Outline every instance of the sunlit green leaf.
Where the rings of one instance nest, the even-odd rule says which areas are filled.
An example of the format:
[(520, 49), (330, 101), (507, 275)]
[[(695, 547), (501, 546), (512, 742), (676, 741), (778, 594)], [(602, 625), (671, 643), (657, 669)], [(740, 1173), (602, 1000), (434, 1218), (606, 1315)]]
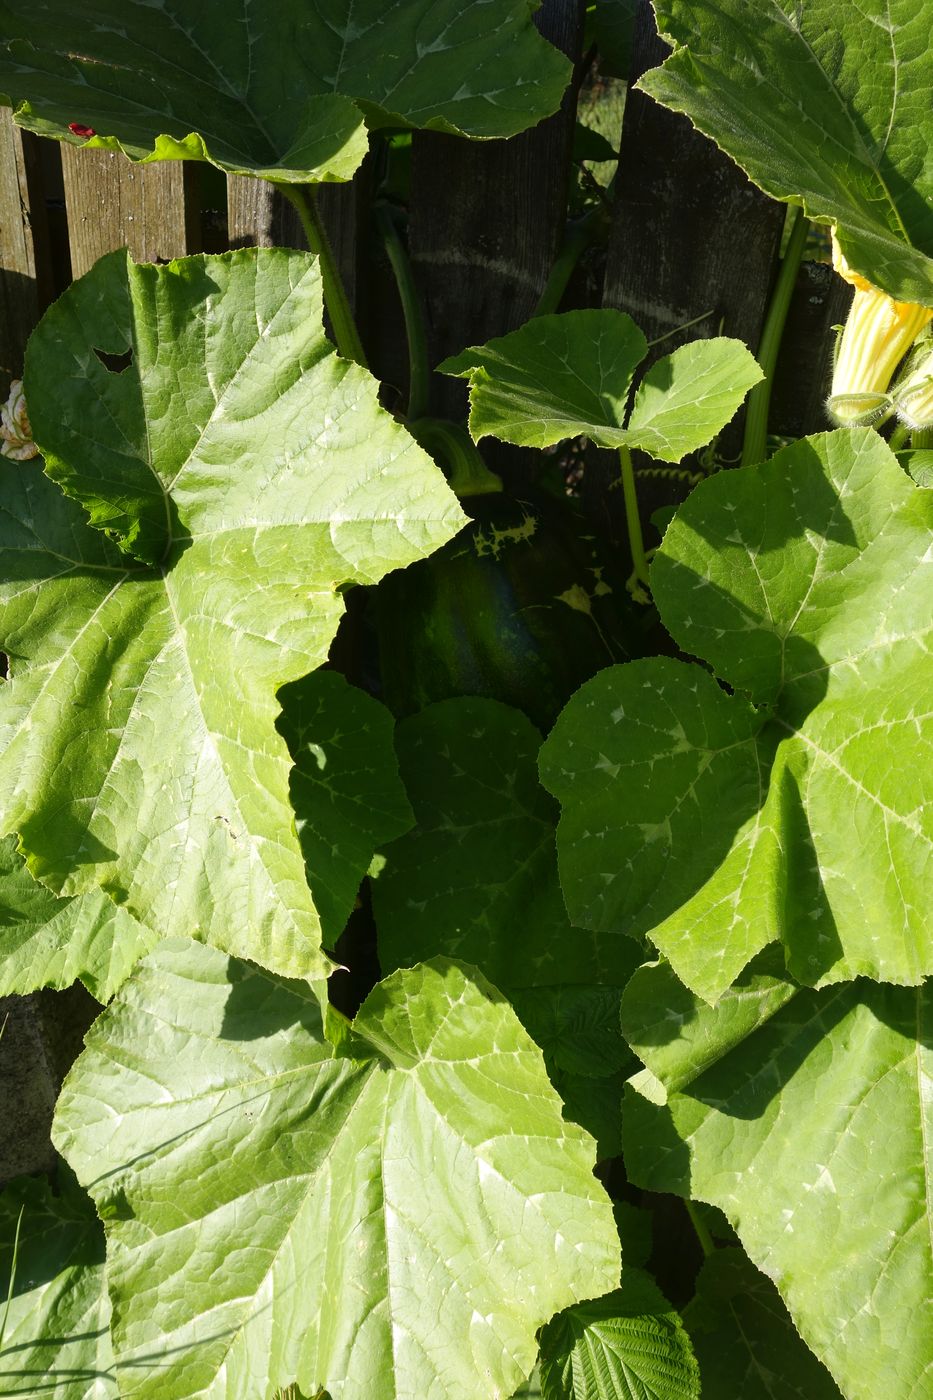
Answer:
[(812, 984), (863, 974), (914, 985), (933, 969), (933, 953), (924, 894), (933, 830), (929, 786), (933, 764), (928, 699), (931, 688), (929, 545), (933, 498), (913, 485), (876, 433), (863, 430), (808, 438), (783, 450), (769, 464), (713, 477), (696, 490), (671, 522), (651, 569), (653, 594), (666, 626), (683, 649), (709, 662), (727, 690), (703, 669), (663, 657), (602, 671), (571, 699), (541, 752), (542, 779), (563, 805), (558, 841), (562, 887), (573, 921), (598, 930), (650, 936), (688, 987), (715, 1001), (757, 951), (781, 939), (793, 975)]
[(928, 95), (933, 85), (932, 0), (871, 0), (781, 0), (653, 0), (660, 32), (676, 47), (672, 58), (640, 79), (639, 86), (670, 108), (684, 112), (770, 195), (802, 204), (810, 217), (838, 224), (840, 243), (850, 265), (900, 300), (933, 305), (933, 119)]
[(323, 1038), (319, 1005), (305, 983), (287, 983), (205, 947), (173, 940), (142, 963), (95, 1026), (63, 1090), (56, 1118), (55, 1140), (91, 1192), (108, 1233), (108, 1269), (121, 1391), (141, 1397), (253, 1400), (294, 1379), (305, 1395), (324, 1385), (334, 1396), (393, 1400), (511, 1394), (535, 1364), (535, 1331), (559, 1308), (612, 1287), (620, 1266), (610, 1204), (592, 1174), (593, 1143), (581, 1130), (563, 1120), (539, 1053), (504, 1000), (485, 981), (446, 959), (394, 974), (372, 991), (353, 1025), (352, 1058), (338, 1056)]
[(726, 338), (698, 341), (682, 347), (653, 365), (638, 389), (630, 417), (627, 408), (633, 375), (649, 349), (643, 334), (627, 314), (609, 309), (576, 311), (535, 318), (516, 331), (448, 359), (438, 368), (443, 372), (470, 380), (470, 431), (477, 441), (489, 435), (523, 446), (545, 447), (581, 435), (607, 448), (632, 447), (673, 462), (710, 441), (734, 415), (748, 391), (763, 375), (743, 343)]
[[(289, 755), (275, 727), (278, 687), (324, 662), (343, 608), (338, 589), (352, 582), (367, 582), (428, 552), (454, 534), (464, 517), (436, 466), (376, 402), (376, 384), (364, 370), (338, 358), (323, 334), (319, 271), (313, 257), (282, 250), (246, 250), (216, 258), (194, 258), (162, 267), (135, 267), (121, 251), (104, 259), (54, 305), (29, 343), (26, 386), (35, 432), (51, 473), (91, 512), (99, 528), (31, 462), (4, 465), (0, 501), (0, 643), (11, 659), (11, 681), (0, 690), (0, 804), (5, 832), (19, 831), (32, 873), (57, 893), (79, 894), (101, 887), (161, 934), (196, 934), (289, 974), (320, 977), (328, 969), (289, 799)], [(116, 374), (95, 355), (130, 349), (133, 362)], [(100, 531), (112, 532), (137, 558), (119, 551)]]
[(498, 0), (493, 14), (486, 0), (356, 0), (350, 7), (295, 0), (234, 12), (221, 0), (199, 0), (195, 6), (134, 0), (101, 0), (79, 7), (62, 0), (5, 0), (0, 9), (0, 99), (14, 106), (16, 122), (43, 135), (70, 141), (72, 123), (95, 131), (88, 144), (123, 151), (135, 160), (184, 158), (210, 161), (228, 171), (296, 183), (349, 179), (367, 151), (365, 125), (408, 125), (485, 137), (512, 136), (556, 110), (571, 73), (567, 60), (536, 33), (527, 0)]

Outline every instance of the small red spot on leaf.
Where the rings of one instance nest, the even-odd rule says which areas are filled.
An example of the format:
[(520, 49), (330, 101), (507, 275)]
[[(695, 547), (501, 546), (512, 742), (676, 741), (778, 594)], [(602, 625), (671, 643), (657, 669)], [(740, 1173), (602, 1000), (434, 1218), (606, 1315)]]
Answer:
[(75, 135), (86, 139), (96, 135), (95, 129), (86, 125), (78, 123), (69, 123), (69, 130)]

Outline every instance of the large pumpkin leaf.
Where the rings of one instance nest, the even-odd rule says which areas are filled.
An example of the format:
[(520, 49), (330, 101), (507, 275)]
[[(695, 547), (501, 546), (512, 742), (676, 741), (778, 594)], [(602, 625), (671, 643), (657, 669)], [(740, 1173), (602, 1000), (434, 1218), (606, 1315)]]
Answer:
[(98, 0), (78, 7), (63, 0), (4, 0), (0, 7), (0, 100), (14, 106), (16, 122), (42, 135), (73, 141), (69, 128), (76, 123), (95, 132), (87, 144), (120, 150), (135, 160), (184, 158), (210, 161), (226, 170), (294, 183), (349, 179), (367, 150), (365, 125), (407, 125), (483, 137), (508, 137), (555, 111), (570, 76), (570, 63), (533, 28), (528, 0), (498, 0), (492, 15), (487, 0), (363, 0), (335, 7), (320, 0), (286, 0), (256, 8), (244, 4), (233, 12), (223, 0), (200, 0), (194, 7), (171, 0), (156, 7), (145, 0)]
[(0, 1196), (0, 1323), (5, 1322), (0, 1350), (0, 1395), (32, 1400), (116, 1400), (117, 1392), (110, 1339), (110, 1303), (105, 1282), (104, 1235), (91, 1203), (66, 1169), (58, 1170), (59, 1191), (54, 1195), (47, 1178), (21, 1179), (7, 1185)]
[(70, 898), (58, 898), (31, 876), (22, 857), (16, 852), (16, 837), (0, 841), (0, 995), (25, 994), (46, 986), (63, 989), (80, 979), (95, 998), (103, 1003), (110, 999), (137, 961), (150, 950), (158, 935), (144, 926), (100, 891)]
[(698, 1367), (681, 1320), (647, 1272), (624, 1267), (620, 1287), (604, 1297), (571, 1307), (550, 1322), (541, 1333), (541, 1379), (543, 1400), (698, 1400), (700, 1393)]
[(627, 407), (633, 375), (649, 349), (645, 336), (626, 313), (608, 309), (582, 310), (535, 318), (518, 330), (445, 360), (439, 371), (470, 380), (470, 431), (475, 440), (491, 435), (517, 445), (544, 447), (581, 435), (606, 448), (635, 448), (674, 462), (711, 441), (737, 411), (749, 389), (763, 377), (759, 366), (742, 342), (724, 337), (686, 344), (652, 366), (636, 392), (630, 414)]
[[(654, 1191), (668, 1191), (716, 1204), (728, 1215), (753, 1262), (776, 1283), (805, 1342), (830, 1370), (847, 1400), (911, 1400), (923, 1393), (933, 1365), (933, 1253), (931, 1245), (933, 1063), (930, 1050), (931, 985), (915, 990), (860, 981), (819, 991), (789, 987), (784, 1004), (776, 1007), (771, 970), (752, 968), (717, 1006), (667, 1004), (671, 972), (662, 967), (641, 970), (623, 1001), (623, 1027), (649, 1068), (629, 1084), (625, 1112), (625, 1157), (630, 1180)], [(759, 1023), (743, 1038), (736, 1036), (736, 1019)], [(659, 1073), (680, 1087), (665, 1090)]]
[[(0, 696), (0, 816), (7, 832), (19, 831), (33, 873), (58, 894), (102, 888), (161, 933), (197, 934), (290, 974), (320, 977), (328, 969), (289, 801), (289, 758), (276, 729), (277, 688), (323, 662), (342, 610), (339, 587), (375, 579), (449, 539), (464, 517), (434, 464), (376, 403), (376, 383), (360, 367), (338, 359), (322, 332), (320, 278), (313, 258), (280, 250), (245, 250), (219, 258), (195, 258), (161, 268), (132, 266), (124, 253), (112, 254), (60, 299), (32, 338), (26, 383), (37, 437), (55, 474), (105, 528), (145, 558), (141, 561), (119, 551), (33, 463), (6, 465), (0, 511), (0, 636), (12, 673)], [(94, 354), (129, 348), (133, 363), (116, 375)]]
[(649, 71), (637, 84), (667, 106), (685, 113), (771, 196), (803, 205), (809, 217), (837, 224), (842, 251), (853, 268), (900, 300), (933, 305), (933, 117), (928, 96), (933, 85), (933, 52), (928, 41), (933, 23), (932, 0), (760, 0), (653, 0), (659, 29), (676, 50), (663, 66)]
[(669, 526), (652, 567), (652, 589), (665, 624), (682, 647), (709, 662), (730, 692), (701, 669), (661, 658), (605, 670), (574, 695), (541, 752), (542, 781), (563, 803), (558, 839), (561, 879), (571, 918), (592, 928), (650, 936), (688, 986), (713, 1001), (767, 942), (782, 939), (792, 973), (809, 984), (864, 974), (913, 985), (933, 969), (925, 887), (933, 826), (928, 788), (931, 770), (930, 531), (933, 497), (913, 486), (877, 434), (862, 430), (810, 438), (781, 451), (771, 463), (712, 478), (696, 490)]
[(801, 1339), (772, 1281), (753, 1266), (741, 1249), (719, 1249), (705, 1259), (697, 1283), (697, 1292), (683, 1313), (683, 1321), (691, 1339), (700, 1369), (703, 1400), (810, 1400), (844, 1400), (831, 1377)]
[(173, 940), (143, 962), (96, 1025), (62, 1092), (54, 1138), (92, 1193), (106, 1227), (120, 1388), (137, 1396), (260, 1400), (294, 1378), (305, 1395), (324, 1385), (336, 1400), (473, 1400), (512, 1393), (534, 1364), (536, 1330), (560, 1307), (614, 1286), (620, 1266), (610, 1204), (592, 1174), (593, 1144), (581, 1130), (563, 1121), (539, 1053), (508, 1006), (483, 979), (444, 959), (393, 975), (373, 990), (356, 1019), (347, 1057), (340, 1058), (324, 1040), (319, 1006), (305, 983), (287, 983), (198, 945)]

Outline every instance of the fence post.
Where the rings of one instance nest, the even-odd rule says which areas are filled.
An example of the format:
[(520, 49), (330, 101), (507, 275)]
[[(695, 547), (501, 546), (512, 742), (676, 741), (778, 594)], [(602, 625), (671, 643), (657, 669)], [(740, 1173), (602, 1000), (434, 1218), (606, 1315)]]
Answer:
[(30, 133), (21, 132), (14, 124), (9, 109), (0, 108), (0, 392), (5, 397), (10, 380), (21, 375), (26, 341), (50, 297), (51, 282), (48, 263), (48, 234), (39, 168), (38, 139)]
[(200, 250), (200, 217), (196, 194), (197, 173), (183, 162), (171, 161), (146, 165), (133, 163), (118, 153), (62, 144), (62, 162), (73, 277), (79, 277), (106, 253), (126, 245), (135, 261), (167, 261)]

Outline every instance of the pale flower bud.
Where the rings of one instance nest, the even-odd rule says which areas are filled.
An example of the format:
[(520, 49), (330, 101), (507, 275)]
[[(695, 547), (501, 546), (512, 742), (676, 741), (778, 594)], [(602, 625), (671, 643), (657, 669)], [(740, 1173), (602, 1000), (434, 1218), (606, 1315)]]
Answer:
[(914, 433), (933, 428), (933, 347), (916, 364), (896, 387), (893, 396), (894, 404), (899, 420)]
[(833, 265), (836, 271), (857, 290), (838, 345), (829, 400), (826, 408), (839, 426), (854, 426), (872, 422), (891, 407), (892, 401), (888, 391), (894, 372), (920, 332), (933, 318), (933, 309), (910, 303), (898, 302), (849, 269), (833, 231)]
[(32, 438), (32, 431), (26, 409), (25, 399), (21, 380), (13, 380), (7, 401), (0, 409), (0, 454), (19, 461), (27, 460), (38, 455), (38, 449)]

